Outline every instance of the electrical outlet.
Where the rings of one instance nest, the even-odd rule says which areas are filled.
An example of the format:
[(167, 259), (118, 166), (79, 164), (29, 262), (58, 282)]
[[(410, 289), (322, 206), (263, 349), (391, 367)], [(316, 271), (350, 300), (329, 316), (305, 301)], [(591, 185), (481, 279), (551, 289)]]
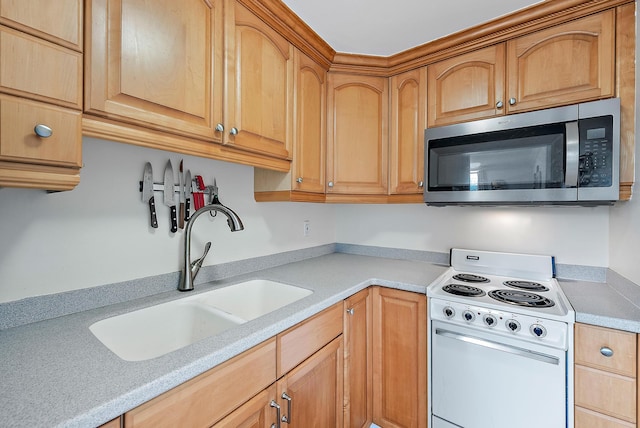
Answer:
[(309, 220), (305, 220), (303, 223), (303, 235), (304, 237), (308, 237), (310, 234), (310, 222)]

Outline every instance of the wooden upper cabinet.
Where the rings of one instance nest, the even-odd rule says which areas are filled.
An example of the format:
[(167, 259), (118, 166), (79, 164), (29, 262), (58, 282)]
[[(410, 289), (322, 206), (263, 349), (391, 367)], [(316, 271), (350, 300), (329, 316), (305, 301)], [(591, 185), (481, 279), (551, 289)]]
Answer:
[(318, 193), (324, 193), (325, 186), (326, 142), (326, 71), (305, 55), (296, 50), (296, 67), (297, 77), (295, 83), (295, 122), (294, 155), (292, 165), (292, 189), (299, 191)]
[(431, 127), (490, 117), (505, 113), (504, 104), (505, 44), (498, 44), (438, 62), (428, 66), (428, 126)]
[(338, 193), (354, 195), (359, 194), (365, 195), (369, 194), (386, 195), (388, 179), (388, 78), (336, 73), (329, 73), (327, 102), (328, 106), (327, 165), (327, 196), (332, 193)]
[(243, 6), (231, 0), (225, 0), (228, 7), (234, 11), (233, 28), (227, 30), (225, 39), (227, 59), (226, 75), (225, 121), (224, 144), (283, 159), (290, 159), (290, 146), (292, 137), (294, 62), (294, 47), (290, 43)]
[(221, 140), (222, 134), (213, 130), (222, 119), (222, 45), (222, 0), (187, 0), (179, 2), (172, 0), (95, 0), (87, 3), (87, 54), (85, 70), (85, 111), (95, 115), (193, 137), (203, 137), (210, 140)]
[(444, 60), (428, 66), (428, 126), (432, 127), (525, 111), (570, 104), (615, 96), (615, 10), (609, 10), (523, 36), (501, 43)]
[(390, 144), (390, 194), (422, 194), (424, 182), (424, 130), (426, 126), (427, 81), (426, 68), (425, 67), (394, 76), (390, 79), (391, 91)]
[(83, 50), (83, 0), (0, 0), (0, 23), (34, 35), (80, 52)]
[(0, 0), (0, 186), (54, 190), (71, 190), (78, 184), (80, 177), (82, 138), (81, 118), (83, 70), (83, 2), (79, 0)]
[(300, 51), (295, 49), (294, 56), (295, 77), (294, 82), (293, 145), (291, 167), (287, 173), (259, 168), (254, 169), (254, 196), (257, 202), (276, 201), (323, 202), (325, 190), (326, 140), (326, 101), (327, 71)]
[(615, 10), (609, 10), (524, 36), (507, 42), (508, 112), (514, 112), (575, 103), (587, 100), (611, 97), (615, 95)]

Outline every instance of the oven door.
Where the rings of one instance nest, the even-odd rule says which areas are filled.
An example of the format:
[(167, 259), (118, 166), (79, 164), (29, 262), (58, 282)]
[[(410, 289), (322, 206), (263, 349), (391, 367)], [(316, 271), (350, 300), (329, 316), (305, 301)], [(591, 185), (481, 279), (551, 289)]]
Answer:
[(562, 428), (567, 426), (567, 394), (566, 351), (535, 344), (530, 344), (519, 340), (434, 320), (432, 324), (431, 339), (432, 427), (495, 428)]

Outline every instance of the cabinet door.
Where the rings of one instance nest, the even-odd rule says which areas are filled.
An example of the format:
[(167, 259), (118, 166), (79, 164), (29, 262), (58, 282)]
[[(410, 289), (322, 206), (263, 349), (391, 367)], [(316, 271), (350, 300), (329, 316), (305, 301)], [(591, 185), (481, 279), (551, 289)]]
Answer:
[(324, 193), (325, 183), (326, 135), (326, 71), (305, 55), (296, 50), (296, 68), (297, 76), (295, 84), (295, 137), (292, 168), (292, 189), (300, 191), (318, 193)]
[(614, 96), (615, 68), (615, 20), (614, 9), (524, 36), (507, 42), (508, 112), (515, 112), (574, 103), (586, 100), (610, 97)]
[(219, 422), (213, 425), (213, 428), (270, 428), (278, 426), (277, 419), (278, 412), (272, 404), (276, 405), (276, 387), (275, 384), (257, 395)]
[[(231, 0), (226, 0), (229, 9), (234, 11), (233, 20), (235, 27), (226, 31), (227, 77), (226, 81), (225, 116), (225, 144), (242, 149), (283, 159), (289, 159), (292, 136), (294, 58), (294, 48), (290, 43), (243, 6)], [(227, 16), (228, 21), (232, 21), (231, 17)]]
[(504, 84), (505, 62), (505, 44), (499, 44), (454, 57), (428, 66), (428, 126), (431, 127), (490, 117), (504, 113)]
[(391, 131), (390, 144), (390, 194), (403, 194), (422, 193), (424, 182), (424, 132), (426, 125), (426, 94), (427, 90), (426, 73), (425, 67), (391, 77), (391, 114), (390, 127)]
[(222, 117), (222, 13), (221, 0), (188, 0), (177, 2), (173, 0), (96, 0), (87, 3), (87, 43), (85, 91), (85, 109), (92, 114), (189, 136), (220, 140), (221, 135), (213, 130)]
[(387, 428), (427, 428), (427, 312), (425, 295), (374, 286), (373, 293), (374, 314), (373, 381), (374, 386), (373, 423)]
[(370, 287), (343, 301), (344, 302), (345, 313), (344, 320), (344, 421), (346, 426), (352, 428), (368, 427), (372, 421), (373, 392), (372, 387), (372, 301)]
[(360, 194), (387, 195), (388, 164), (388, 79), (384, 78), (336, 73), (329, 73), (327, 101), (328, 105), (327, 166), (327, 194), (336, 193), (355, 195)]
[(288, 428), (321, 428), (332, 427), (341, 428), (343, 424), (343, 337), (341, 335), (335, 339), (290, 372), (278, 383), (278, 395), (282, 413), (288, 420)]

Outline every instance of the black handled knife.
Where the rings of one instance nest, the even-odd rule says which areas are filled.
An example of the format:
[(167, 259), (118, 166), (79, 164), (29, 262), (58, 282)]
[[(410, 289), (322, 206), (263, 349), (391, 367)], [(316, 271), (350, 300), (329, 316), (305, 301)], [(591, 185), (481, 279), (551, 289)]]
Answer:
[(171, 230), (174, 234), (177, 230), (177, 217), (176, 206), (174, 201), (175, 195), (174, 180), (174, 176), (170, 159), (165, 167), (164, 174), (164, 204), (170, 207)]
[(150, 223), (151, 227), (156, 228), (158, 227), (155, 205), (155, 200), (153, 192), (153, 176), (151, 163), (147, 162), (144, 168), (143, 178), (142, 193), (142, 198), (143, 202), (148, 203), (150, 212)]

